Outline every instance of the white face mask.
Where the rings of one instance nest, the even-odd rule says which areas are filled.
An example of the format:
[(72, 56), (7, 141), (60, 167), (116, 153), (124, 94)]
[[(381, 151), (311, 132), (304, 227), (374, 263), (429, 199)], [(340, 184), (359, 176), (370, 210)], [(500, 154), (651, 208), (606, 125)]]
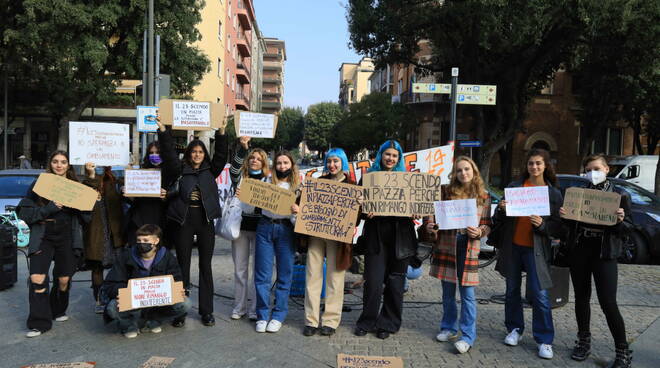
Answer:
[(606, 180), (606, 176), (605, 172), (593, 170), (586, 173), (585, 178), (590, 181), (593, 185), (597, 185), (604, 182)]

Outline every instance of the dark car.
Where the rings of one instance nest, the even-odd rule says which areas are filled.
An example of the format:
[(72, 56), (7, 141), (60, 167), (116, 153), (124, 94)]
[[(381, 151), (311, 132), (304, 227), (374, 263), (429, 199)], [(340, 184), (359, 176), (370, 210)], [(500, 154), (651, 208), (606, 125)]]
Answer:
[(41, 169), (12, 169), (8, 170), (0, 170), (0, 213), (5, 213), (5, 206), (15, 206), (26, 196), (29, 189), (36, 180), (40, 173), (45, 171)]
[[(626, 263), (645, 264), (650, 262), (651, 258), (660, 258), (660, 198), (648, 191), (638, 186), (627, 181), (613, 178), (608, 178), (615, 186), (624, 190), (630, 195), (632, 202), (632, 218), (634, 227), (627, 239), (624, 245), (624, 251), (620, 261)], [(573, 175), (558, 175), (560, 185), (562, 193), (569, 187), (586, 187), (588, 182), (584, 177)]]

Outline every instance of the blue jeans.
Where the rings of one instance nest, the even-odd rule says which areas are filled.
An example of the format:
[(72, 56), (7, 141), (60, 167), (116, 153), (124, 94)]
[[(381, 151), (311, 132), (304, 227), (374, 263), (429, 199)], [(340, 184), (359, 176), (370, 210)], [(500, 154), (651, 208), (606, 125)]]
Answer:
[[(476, 338), (476, 321), (477, 313), (475, 291), (475, 286), (464, 286), (460, 285), (461, 281), (463, 277), (464, 267), (467, 251), (467, 235), (457, 234), (456, 259), (457, 283), (452, 282), (442, 281), (443, 316), (440, 326), (440, 330), (448, 330), (456, 334), (460, 325), (460, 330), (462, 334), (461, 340), (463, 340), (472, 346)], [(457, 313), (456, 296), (455, 298), (457, 284), (461, 298), (461, 313), (459, 322)]]
[[(256, 312), (258, 320), (266, 320), (273, 319), (283, 323), (288, 313), (288, 301), (292, 279), (294, 258), (293, 235), (293, 226), (289, 223), (273, 223), (269, 220), (262, 218), (257, 226), (256, 237), (255, 256), (254, 277), (256, 292)], [(273, 266), (273, 259), (277, 260), (276, 265), (277, 276), (275, 288), (275, 304), (270, 314), (270, 295)]]
[(117, 308), (117, 303), (116, 299), (112, 299), (106, 306), (105, 313), (113, 320), (117, 321), (121, 333), (137, 331), (141, 327), (155, 328), (161, 324), (165, 320), (171, 318), (173, 319), (186, 316), (191, 307), (191, 303), (189, 298), (185, 298), (184, 302), (175, 304), (168, 306), (131, 310), (119, 312)]
[(554, 331), (552, 315), (549, 298), (548, 291), (540, 289), (540, 283), (537, 275), (533, 248), (520, 246), (516, 245), (512, 245), (512, 257), (509, 271), (506, 281), (505, 318), (505, 325), (508, 333), (517, 328), (519, 333), (522, 334), (524, 330), (524, 321), (523, 308), (521, 298), (521, 291), (522, 271), (526, 270), (526, 278), (527, 288), (531, 293), (533, 311), (532, 316), (532, 330), (535, 341), (539, 344), (552, 344), (554, 336)]

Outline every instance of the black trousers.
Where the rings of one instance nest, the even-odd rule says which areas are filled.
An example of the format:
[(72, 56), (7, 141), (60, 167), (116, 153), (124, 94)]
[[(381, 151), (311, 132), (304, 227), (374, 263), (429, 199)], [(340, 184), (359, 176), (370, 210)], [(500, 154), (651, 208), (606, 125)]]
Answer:
[(607, 321), (608, 325), (616, 345), (627, 344), (624, 322), (618, 307), (616, 298), (618, 277), (617, 260), (604, 260), (600, 258), (601, 238), (580, 238), (575, 250), (570, 272), (575, 294), (575, 312), (579, 333), (590, 333), (590, 317), (591, 277), (593, 275), (599, 303)]
[(198, 249), (199, 259), (199, 314), (202, 315), (213, 313), (213, 293), (214, 291), (211, 260), (213, 255), (215, 238), (214, 226), (213, 221), (207, 221), (204, 209), (201, 207), (189, 207), (186, 219), (183, 225), (179, 227), (177, 235), (177, 241), (175, 246), (178, 262), (182, 271), (184, 287), (190, 290), (190, 271), (192, 250), (194, 241), (194, 235), (198, 236), (196, 243)]
[[(29, 313), (27, 324), (27, 329), (36, 329), (42, 332), (52, 329), (52, 319), (65, 315), (69, 304), (70, 280), (65, 291), (60, 291), (58, 277), (72, 277), (75, 271), (75, 259), (70, 239), (63, 237), (58, 239), (52, 240), (45, 238), (40, 247), (40, 251), (30, 256), (30, 274), (45, 274), (46, 278), (42, 284), (36, 284), (29, 280)], [(49, 294), (48, 290), (49, 281), (48, 277), (50, 266), (54, 260), (55, 264), (53, 271), (53, 284)], [(44, 292), (39, 293), (35, 291), (45, 289)]]
[[(389, 236), (381, 236), (380, 251), (376, 254), (365, 255), (363, 310), (357, 322), (357, 327), (368, 331), (383, 330), (393, 333), (397, 332), (400, 328), (402, 321), (404, 286), (409, 259), (400, 260), (396, 258), (394, 234), (391, 230)], [(383, 305), (381, 309), (381, 296)]]

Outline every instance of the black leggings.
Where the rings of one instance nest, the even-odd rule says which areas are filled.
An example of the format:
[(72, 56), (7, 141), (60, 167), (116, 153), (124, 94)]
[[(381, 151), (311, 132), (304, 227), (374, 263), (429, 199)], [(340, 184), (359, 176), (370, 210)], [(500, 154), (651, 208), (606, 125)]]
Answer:
[(183, 225), (180, 227), (176, 236), (177, 240), (175, 246), (177, 258), (182, 271), (184, 287), (190, 290), (190, 275), (191, 257), (193, 245), (193, 235), (197, 236), (196, 244), (198, 249), (199, 261), (199, 315), (213, 314), (213, 294), (214, 290), (212, 272), (212, 258), (214, 249), (215, 235), (213, 221), (207, 221), (204, 209), (201, 207), (189, 207), (186, 219)]
[(590, 332), (590, 309), (591, 287), (591, 275), (593, 274), (597, 294), (600, 306), (605, 316), (616, 345), (626, 344), (625, 324), (619, 310), (616, 298), (618, 273), (616, 259), (604, 260), (600, 258), (601, 238), (583, 238), (576, 245), (573, 260), (570, 271), (575, 294), (575, 311), (579, 333), (586, 333)]

